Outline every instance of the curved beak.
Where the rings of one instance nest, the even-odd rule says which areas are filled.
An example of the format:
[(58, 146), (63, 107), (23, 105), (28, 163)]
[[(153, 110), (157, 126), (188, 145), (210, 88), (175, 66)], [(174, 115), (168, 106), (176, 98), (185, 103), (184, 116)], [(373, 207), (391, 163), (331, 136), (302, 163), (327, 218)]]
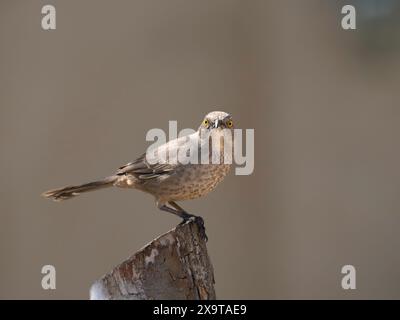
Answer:
[(218, 119), (216, 119), (214, 123), (214, 128), (218, 128), (221, 121)]

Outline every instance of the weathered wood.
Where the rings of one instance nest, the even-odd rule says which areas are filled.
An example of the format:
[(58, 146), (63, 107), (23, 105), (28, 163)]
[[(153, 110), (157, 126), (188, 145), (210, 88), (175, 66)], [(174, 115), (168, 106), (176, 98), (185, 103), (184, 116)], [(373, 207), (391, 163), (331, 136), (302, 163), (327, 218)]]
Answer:
[(124, 299), (131, 300), (154, 299), (215, 299), (213, 266), (208, 255), (205, 241), (201, 236), (199, 228), (195, 222), (191, 221), (175, 228), (154, 240), (94, 283), (90, 290), (90, 299), (95, 300)]

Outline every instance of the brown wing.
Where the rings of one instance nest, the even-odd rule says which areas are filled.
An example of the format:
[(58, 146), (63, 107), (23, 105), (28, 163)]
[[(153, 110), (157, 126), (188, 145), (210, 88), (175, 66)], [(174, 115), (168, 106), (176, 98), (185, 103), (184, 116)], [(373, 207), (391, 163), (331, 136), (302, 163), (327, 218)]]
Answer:
[(174, 170), (174, 166), (167, 163), (160, 163), (150, 164), (146, 159), (146, 154), (144, 154), (134, 161), (127, 164), (119, 168), (115, 175), (124, 175), (129, 174), (133, 175), (139, 179), (143, 180), (147, 180), (161, 177), (161, 176), (165, 177), (173, 174)]

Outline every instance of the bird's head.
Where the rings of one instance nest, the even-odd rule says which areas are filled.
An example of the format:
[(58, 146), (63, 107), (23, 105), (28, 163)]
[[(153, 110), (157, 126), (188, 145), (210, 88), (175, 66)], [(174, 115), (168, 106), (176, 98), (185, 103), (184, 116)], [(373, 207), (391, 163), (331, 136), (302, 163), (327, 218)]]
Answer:
[(204, 133), (208, 131), (215, 130), (229, 129), (233, 129), (233, 121), (231, 115), (225, 112), (219, 111), (214, 111), (209, 113), (208, 113), (203, 120), (199, 128), (199, 131), (204, 132)]

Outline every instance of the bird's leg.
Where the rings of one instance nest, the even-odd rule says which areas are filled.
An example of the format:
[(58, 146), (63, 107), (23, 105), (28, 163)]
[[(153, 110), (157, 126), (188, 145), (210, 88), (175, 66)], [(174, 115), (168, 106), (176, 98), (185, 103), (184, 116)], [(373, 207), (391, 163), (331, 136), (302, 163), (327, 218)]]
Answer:
[[(194, 221), (198, 226), (201, 234), (203, 238), (207, 242), (208, 238), (205, 232), (205, 228), (204, 221), (202, 217), (187, 213), (184, 209), (174, 202), (172, 201), (167, 202), (173, 207), (175, 208), (177, 212), (180, 212), (179, 216), (182, 217), (183, 221), (182, 220), (181, 224), (187, 223), (186, 222), (191, 219), (194, 219)], [(166, 207), (170, 209), (172, 208)]]
[(171, 213), (180, 217), (185, 221), (189, 220), (189, 219), (193, 216), (183, 211), (176, 210), (167, 206), (168, 205), (163, 204), (163, 205), (157, 207), (161, 210), (164, 211)]
[(187, 212), (175, 202), (171, 201), (167, 202), (179, 212), (181, 213), (181, 217), (183, 218), (182, 224), (186, 222), (191, 219), (197, 220), (201, 221), (204, 226), (204, 221), (202, 218), (202, 217), (191, 214), (190, 214)]
[(181, 216), (183, 220), (183, 223), (190, 219), (190, 218), (194, 218), (197, 216), (188, 213), (181, 207), (179, 205), (172, 201), (169, 201), (168, 204), (170, 204), (176, 211), (180, 212)]

